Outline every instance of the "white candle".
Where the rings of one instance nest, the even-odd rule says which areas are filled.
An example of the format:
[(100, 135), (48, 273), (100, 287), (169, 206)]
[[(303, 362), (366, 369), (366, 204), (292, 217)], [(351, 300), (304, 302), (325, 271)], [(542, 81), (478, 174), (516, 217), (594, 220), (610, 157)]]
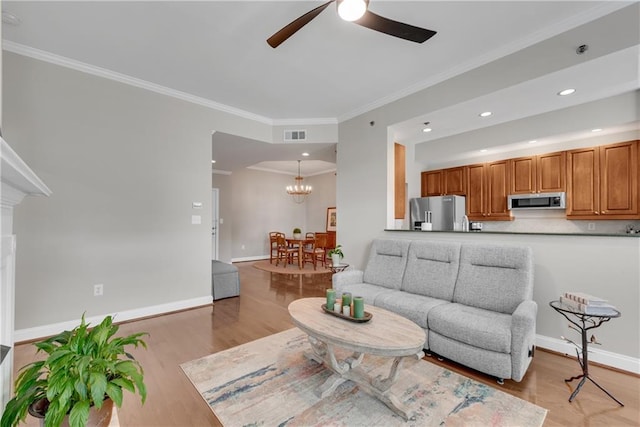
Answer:
[(346, 305), (344, 306), (343, 307), (343, 315), (348, 316), (350, 316), (351, 312), (351, 310), (350, 306)]
[(336, 302), (335, 301), (333, 309), (334, 311), (335, 312), (340, 313), (342, 309), (341, 304), (341, 300), (340, 300)]

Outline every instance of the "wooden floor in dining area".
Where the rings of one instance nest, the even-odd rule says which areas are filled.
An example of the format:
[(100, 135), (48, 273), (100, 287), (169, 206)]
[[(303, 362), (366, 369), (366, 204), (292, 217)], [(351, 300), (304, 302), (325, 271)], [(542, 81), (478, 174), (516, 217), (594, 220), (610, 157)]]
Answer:
[[(214, 305), (121, 324), (120, 332), (124, 334), (142, 331), (151, 333), (147, 340), (148, 350), (136, 349), (131, 351), (144, 367), (148, 396), (146, 403), (141, 405), (139, 398), (125, 391), (124, 406), (118, 410), (120, 426), (217, 426), (221, 425), (179, 367), (182, 363), (294, 327), (287, 311), (288, 304), (298, 298), (324, 295), (325, 289), (331, 286), (331, 274), (302, 275), (271, 273), (254, 268), (251, 262), (234, 264), (239, 268), (242, 296), (216, 301)], [(505, 381), (503, 386), (496, 385), (495, 379), (446, 361), (441, 362), (429, 357), (425, 359), (548, 409), (544, 426), (604, 426), (611, 427), (640, 425), (640, 377), (592, 365), (589, 372), (597, 381), (625, 404), (622, 408), (588, 381), (573, 402), (569, 403), (568, 398), (576, 381), (567, 385), (563, 379), (578, 374), (579, 367), (575, 359), (538, 349), (531, 366), (522, 382)], [(15, 366), (20, 367), (34, 359), (34, 347), (29, 344), (19, 344), (15, 350)]]

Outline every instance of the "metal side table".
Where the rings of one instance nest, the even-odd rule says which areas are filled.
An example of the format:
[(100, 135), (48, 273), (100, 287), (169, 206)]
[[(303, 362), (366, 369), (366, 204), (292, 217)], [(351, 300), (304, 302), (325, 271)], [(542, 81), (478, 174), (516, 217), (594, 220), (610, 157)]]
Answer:
[(569, 403), (575, 398), (587, 379), (591, 382), (621, 406), (625, 405), (617, 399), (610, 393), (596, 382), (589, 374), (588, 357), (588, 347), (589, 341), (587, 338), (587, 333), (590, 329), (594, 329), (614, 318), (620, 317), (621, 313), (615, 309), (613, 314), (601, 315), (587, 314), (576, 311), (556, 300), (549, 303), (552, 308), (566, 318), (569, 322), (577, 327), (581, 334), (581, 353), (576, 348), (577, 359), (582, 369), (582, 374), (566, 379), (565, 382), (570, 382), (574, 380), (581, 379), (581, 380), (569, 398)]

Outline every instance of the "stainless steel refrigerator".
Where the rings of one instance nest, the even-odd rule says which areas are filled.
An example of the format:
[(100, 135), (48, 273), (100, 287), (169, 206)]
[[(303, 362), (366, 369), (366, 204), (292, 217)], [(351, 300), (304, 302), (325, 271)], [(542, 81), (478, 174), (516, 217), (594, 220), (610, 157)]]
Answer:
[(461, 196), (450, 195), (448, 196), (436, 196), (410, 199), (410, 218), (412, 229), (416, 230), (420, 230), (423, 222), (432, 222), (432, 230), (439, 231), (462, 231), (466, 212), (465, 197)]

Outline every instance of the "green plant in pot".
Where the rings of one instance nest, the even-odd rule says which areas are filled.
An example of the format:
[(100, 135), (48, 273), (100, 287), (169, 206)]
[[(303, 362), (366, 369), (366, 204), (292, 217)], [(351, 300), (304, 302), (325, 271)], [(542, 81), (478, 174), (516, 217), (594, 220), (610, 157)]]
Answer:
[(335, 265), (339, 265), (342, 258), (344, 258), (344, 255), (341, 248), (341, 245), (337, 245), (336, 247), (328, 251), (328, 256), (332, 259), (332, 263), (335, 267)]
[(146, 350), (146, 344), (142, 339), (147, 333), (137, 333), (124, 337), (114, 337), (119, 327), (113, 323), (111, 315), (107, 317), (98, 325), (90, 329), (83, 314), (80, 326), (34, 344), (38, 352), (42, 351), (48, 355), (46, 359), (30, 363), (21, 368), (15, 382), (15, 395), (7, 404), (0, 422), (0, 427), (11, 427), (26, 419), (27, 412), (39, 418), (44, 417), (44, 427), (60, 426), (66, 419), (71, 427), (86, 426), (91, 414), (100, 410), (104, 411), (107, 425), (110, 418), (112, 404), (121, 407), (123, 396), (123, 389), (139, 394), (143, 403), (146, 399), (147, 390), (144, 383), (142, 366), (124, 348), (128, 346), (143, 346)]
[(301, 237), (302, 232), (300, 228), (294, 228), (293, 231), (293, 235), (295, 239), (300, 239)]

